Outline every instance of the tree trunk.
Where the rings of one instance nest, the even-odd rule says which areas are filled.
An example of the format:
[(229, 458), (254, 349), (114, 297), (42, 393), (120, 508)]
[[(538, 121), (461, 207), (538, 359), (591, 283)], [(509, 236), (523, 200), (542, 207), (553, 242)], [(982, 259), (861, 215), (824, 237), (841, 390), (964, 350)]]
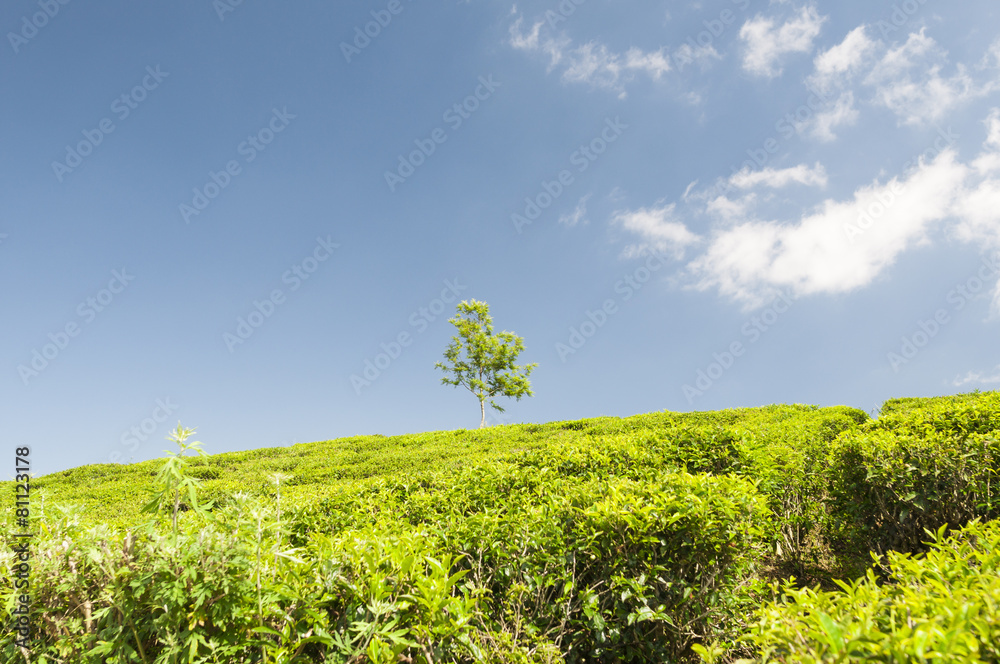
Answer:
[(481, 410), (482, 416), (480, 428), (484, 428), (485, 426), (485, 404), (484, 400), (481, 400)]

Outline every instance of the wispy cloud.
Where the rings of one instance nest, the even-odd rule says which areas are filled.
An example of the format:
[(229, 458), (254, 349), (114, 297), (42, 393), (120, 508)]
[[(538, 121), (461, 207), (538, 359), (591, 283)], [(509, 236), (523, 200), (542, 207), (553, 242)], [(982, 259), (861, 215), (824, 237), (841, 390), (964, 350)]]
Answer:
[(784, 169), (765, 168), (761, 170), (753, 171), (746, 169), (735, 174), (729, 180), (730, 184), (739, 189), (747, 189), (759, 186), (774, 188), (781, 188), (791, 184), (825, 187), (827, 183), (827, 175), (823, 165), (817, 162), (811, 169), (804, 164)]
[(694, 45), (685, 43), (675, 49), (672, 57), (673, 61), (677, 66), (678, 70), (683, 70), (688, 64), (698, 64), (704, 66), (711, 61), (716, 60), (721, 60), (722, 56), (717, 51), (712, 44), (698, 45)]
[(614, 213), (613, 222), (642, 238), (642, 242), (626, 248), (626, 255), (635, 255), (649, 249), (672, 253), (676, 258), (682, 258), (687, 247), (698, 242), (700, 238), (689, 230), (683, 223), (675, 218), (675, 204), (657, 206), (632, 210), (624, 210)]
[(851, 31), (841, 43), (817, 55), (814, 61), (814, 72), (808, 79), (809, 86), (825, 95), (842, 86), (866, 66), (870, 66), (873, 53), (879, 48), (879, 44), (868, 37), (866, 26), (862, 25)]
[(807, 86), (826, 97), (838, 97), (833, 106), (796, 125), (797, 130), (827, 142), (836, 139), (835, 131), (838, 127), (854, 125), (860, 116), (857, 104), (861, 102), (891, 111), (902, 125), (924, 125), (939, 121), (949, 113), (971, 100), (984, 97), (1000, 88), (1000, 70), (993, 63), (1000, 63), (1000, 42), (995, 43), (976, 68), (982, 73), (976, 74), (961, 63), (948, 71), (948, 54), (922, 29), (909, 35), (903, 44), (892, 46), (870, 36), (872, 29), (862, 24), (849, 32), (840, 43), (819, 54), (814, 60), (814, 71), (806, 80)]
[(743, 68), (752, 74), (770, 78), (778, 76), (783, 72), (780, 62), (787, 53), (808, 53), (812, 51), (814, 39), (818, 36), (826, 17), (820, 16), (814, 6), (805, 6), (800, 9), (795, 16), (779, 25), (775, 18), (758, 15), (744, 24), (741, 29), (739, 35), (744, 44)]
[(856, 123), (860, 115), (855, 106), (855, 100), (854, 93), (849, 90), (842, 93), (834, 104), (830, 107), (818, 112), (812, 120), (811, 129), (811, 135), (823, 142), (830, 142), (836, 139), (835, 129), (841, 126), (850, 126)]
[(530, 30), (525, 30), (523, 16), (518, 16), (510, 27), (509, 45), (518, 50), (541, 53), (549, 58), (548, 70), (561, 69), (561, 78), (568, 83), (587, 83), (594, 87), (610, 90), (622, 97), (626, 97), (625, 84), (637, 73), (643, 73), (655, 80), (672, 69), (669, 55), (664, 47), (653, 51), (644, 51), (634, 46), (624, 53), (616, 53), (603, 44), (595, 41), (574, 45), (570, 39), (562, 34), (555, 34), (545, 21), (539, 21), (533, 24)]
[(570, 227), (583, 223), (587, 223), (586, 214), (586, 205), (592, 194), (588, 193), (580, 199), (576, 207), (573, 212), (561, 215), (558, 220), (559, 223)]
[(965, 376), (957, 377), (952, 381), (952, 385), (956, 387), (960, 387), (971, 384), (980, 384), (984, 385), (1000, 383), (1000, 364), (993, 369), (986, 371), (970, 371)]
[[(945, 151), (934, 162), (926, 164), (905, 181), (876, 182), (855, 192), (852, 199), (840, 201), (827, 198), (797, 221), (749, 221), (715, 232), (704, 254), (688, 265), (699, 289), (717, 288), (720, 293), (743, 303), (749, 308), (762, 304), (778, 289), (789, 289), (800, 295), (848, 292), (869, 284), (904, 251), (926, 241), (933, 226), (947, 217), (965, 174), (965, 168), (955, 162), (954, 153)], [(882, 204), (882, 215), (858, 238), (851, 238), (844, 229), (856, 223), (875, 203)]]
[[(727, 180), (731, 190), (748, 192), (738, 196), (713, 194), (717, 187), (697, 192), (690, 185), (681, 199), (686, 206), (683, 215), (673, 203), (614, 215), (614, 221), (647, 243), (659, 240), (675, 248), (677, 255), (698, 243), (704, 249), (688, 261), (684, 272), (691, 288), (714, 291), (751, 309), (763, 304), (779, 290), (802, 295), (842, 294), (871, 285), (905, 252), (944, 237), (1000, 251), (1000, 109), (993, 109), (986, 120), (983, 150), (969, 162), (959, 161), (956, 151), (948, 147), (929, 160), (920, 159), (916, 167), (887, 180), (877, 180), (860, 187), (847, 197), (818, 199), (798, 217), (759, 217), (757, 208), (774, 195), (758, 196), (754, 191), (795, 185), (826, 186), (828, 177), (822, 164), (737, 173)], [(706, 219), (715, 227), (704, 238), (693, 234), (684, 218)], [(993, 289), (994, 313), (1000, 313), (1000, 281)]]
[(910, 35), (904, 44), (888, 51), (872, 70), (865, 82), (875, 88), (874, 100), (897, 115), (902, 124), (916, 125), (939, 120), (954, 108), (971, 99), (983, 96), (997, 88), (995, 80), (978, 85), (962, 64), (958, 65), (954, 73), (946, 76), (942, 72), (947, 61), (947, 52), (937, 47), (936, 43), (922, 31)]

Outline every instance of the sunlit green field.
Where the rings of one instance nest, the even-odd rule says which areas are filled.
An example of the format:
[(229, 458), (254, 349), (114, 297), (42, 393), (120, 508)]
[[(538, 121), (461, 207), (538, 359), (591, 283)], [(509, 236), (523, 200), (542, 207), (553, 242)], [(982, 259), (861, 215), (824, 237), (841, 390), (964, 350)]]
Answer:
[[(13, 552), (19, 528), (6, 510), (3, 597), (9, 626), (25, 605), (30, 641), (8, 628), (0, 639), (3, 662), (398, 662), (925, 661), (997, 662), (1000, 655), (1000, 579), (997, 568), (1000, 393), (887, 401), (876, 420), (858, 409), (788, 405), (698, 413), (666, 413), (395, 436), (368, 436), (236, 453), (195, 455), (128, 465), (92, 465), (37, 478), (31, 484), (32, 540), (27, 570)], [(3, 487), (13, 507), (13, 482)]]

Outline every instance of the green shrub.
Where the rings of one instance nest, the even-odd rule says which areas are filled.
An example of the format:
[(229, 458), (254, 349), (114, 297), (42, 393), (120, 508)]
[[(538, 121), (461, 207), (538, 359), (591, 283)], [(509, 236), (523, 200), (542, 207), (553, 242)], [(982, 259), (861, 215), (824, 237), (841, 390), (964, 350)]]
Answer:
[(742, 609), (737, 590), (756, 571), (767, 525), (767, 511), (763, 500), (749, 484), (737, 479), (680, 474), (661, 475), (653, 481), (639, 482), (623, 479), (561, 483), (548, 478), (542, 495), (520, 494), (520, 505), (508, 505), (507, 511), (484, 511), (451, 525), (449, 536), (471, 561), (471, 575), (487, 587), (486, 612), (504, 632), (541, 634), (559, 646), (567, 662), (624, 662), (677, 661), (698, 640), (733, 637)]
[[(227, 662), (238, 653), (247, 654), (246, 643), (250, 628), (256, 624), (256, 597), (252, 580), (252, 556), (243, 541), (218, 532), (182, 533), (174, 543), (173, 537), (136, 534), (116, 537), (100, 526), (83, 532), (57, 524), (52, 525), (51, 536), (35, 540), (32, 564), (32, 611), (29, 617), (35, 631), (30, 660), (23, 659), (8, 633), (0, 637), (0, 653), (4, 662), (78, 662), (82, 664), (166, 661), (183, 653), (216, 653), (219, 662)], [(14, 594), (4, 585), (1, 599), (10, 611), (14, 605)]]
[[(162, 496), (168, 509), (146, 530), (134, 528), (156, 471), (155, 463), (93, 466), (33, 481), (39, 527), (32, 570), (40, 591), (32, 617), (39, 637), (31, 662), (399, 662), (676, 662), (751, 654), (753, 644), (776, 661), (835, 661), (845, 653), (816, 644), (822, 634), (861, 634), (879, 661), (918, 661), (919, 639), (954, 638), (944, 646), (957, 661), (999, 661), (987, 648), (973, 652), (962, 631), (995, 640), (996, 606), (976, 604), (973, 579), (978, 574), (982, 592), (996, 593), (992, 552), (996, 526), (975, 526), (959, 549), (936, 548), (904, 577), (914, 559), (892, 553), (889, 564), (842, 588), (853, 594), (864, 632), (847, 618), (848, 599), (783, 584), (784, 601), (769, 603), (775, 630), (758, 626), (737, 644), (767, 587), (757, 577), (797, 571), (825, 540), (867, 567), (870, 551), (924, 551), (925, 528), (942, 533), (974, 519), (999, 517), (996, 490), (1000, 397), (996, 392), (932, 399), (889, 401), (875, 422), (858, 409), (788, 405), (698, 413), (663, 413), (389, 437), (366, 436), (281, 449), (222, 454), (192, 461), (183, 471), (198, 500), (174, 486)], [(0, 606), (14, 608), (10, 558), (0, 558)], [(958, 609), (933, 593), (935, 573), (944, 587), (958, 578)], [(0, 637), (0, 661), (24, 661), (7, 633)], [(879, 633), (897, 623), (907, 601), (922, 607), (902, 628)], [(792, 620), (799, 599), (827, 610)], [(829, 582), (831, 569), (817, 557), (807, 571)], [(211, 498), (218, 502), (209, 514), (187, 509)], [(57, 503), (78, 502), (76, 512), (57, 517)], [(878, 587), (876, 572), (892, 577)]]
[(758, 661), (808, 664), (842, 662), (1000, 662), (1000, 522), (983, 523), (975, 522), (945, 538), (943, 527), (935, 534), (929, 552), (917, 557), (891, 551), (887, 556), (887, 582), (881, 584), (872, 571), (851, 584), (840, 582), (841, 591), (819, 592), (809, 588), (797, 590), (787, 583), (780, 591), (780, 596), (760, 609), (755, 626), (742, 637), (758, 649)]
[(801, 569), (806, 553), (817, 546), (824, 533), (826, 508), (825, 503), (827, 489), (826, 458), (831, 442), (842, 432), (849, 431), (870, 418), (862, 411), (842, 407), (821, 409), (803, 406), (759, 408), (754, 415), (730, 427), (737, 459), (729, 471), (755, 481), (760, 491), (769, 497), (769, 504), (775, 516), (777, 529), (776, 558)]
[(868, 550), (882, 553), (892, 550), (916, 552), (921, 550), (925, 529), (935, 531), (944, 524), (956, 529), (974, 518), (992, 519), (1000, 515), (997, 474), (1000, 469), (1000, 441), (995, 433), (982, 433), (931, 426), (921, 429), (921, 434), (913, 433), (915, 426), (899, 426), (894, 422), (891, 429), (882, 423), (861, 431), (845, 433), (834, 443), (829, 458), (831, 537), (841, 545), (865, 555)]
[[(666, 472), (614, 463), (618, 455), (570, 449), (565, 458), (556, 453), (524, 455), (520, 463), (468, 467), (457, 473), (430, 474), (404, 481), (384, 482), (334, 497), (296, 516), (296, 542), (311, 541), (325, 533), (381, 533), (399, 527), (415, 528), (440, 542), (440, 551), (452, 553), (456, 571), (467, 571), (468, 594), (479, 592), (483, 634), (504, 634), (528, 653), (556, 646), (567, 662), (677, 660), (701, 639), (733, 639), (747, 609), (745, 593), (769, 540), (769, 514), (764, 500), (749, 482), (740, 479)], [(602, 473), (611, 464), (618, 474)]]

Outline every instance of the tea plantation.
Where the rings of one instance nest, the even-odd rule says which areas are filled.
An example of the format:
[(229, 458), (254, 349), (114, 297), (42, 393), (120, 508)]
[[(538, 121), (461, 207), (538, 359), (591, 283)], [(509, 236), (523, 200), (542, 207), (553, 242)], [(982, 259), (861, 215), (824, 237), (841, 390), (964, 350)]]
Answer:
[[(37, 663), (436, 662), (1000, 662), (1000, 485), (1000, 392), (888, 401), (876, 420), (856, 408), (783, 405), (713, 412), (652, 414), (387, 437), (371, 436), (199, 457), (182, 446), (183, 456), (131, 465), (92, 465), (37, 478), (30, 483), (33, 537), (27, 563), (15, 555), (14, 482), (2, 483), (6, 501), (0, 584), (4, 614), (0, 661)], [(19, 621), (31, 631), (27, 649), (13, 626)]]

